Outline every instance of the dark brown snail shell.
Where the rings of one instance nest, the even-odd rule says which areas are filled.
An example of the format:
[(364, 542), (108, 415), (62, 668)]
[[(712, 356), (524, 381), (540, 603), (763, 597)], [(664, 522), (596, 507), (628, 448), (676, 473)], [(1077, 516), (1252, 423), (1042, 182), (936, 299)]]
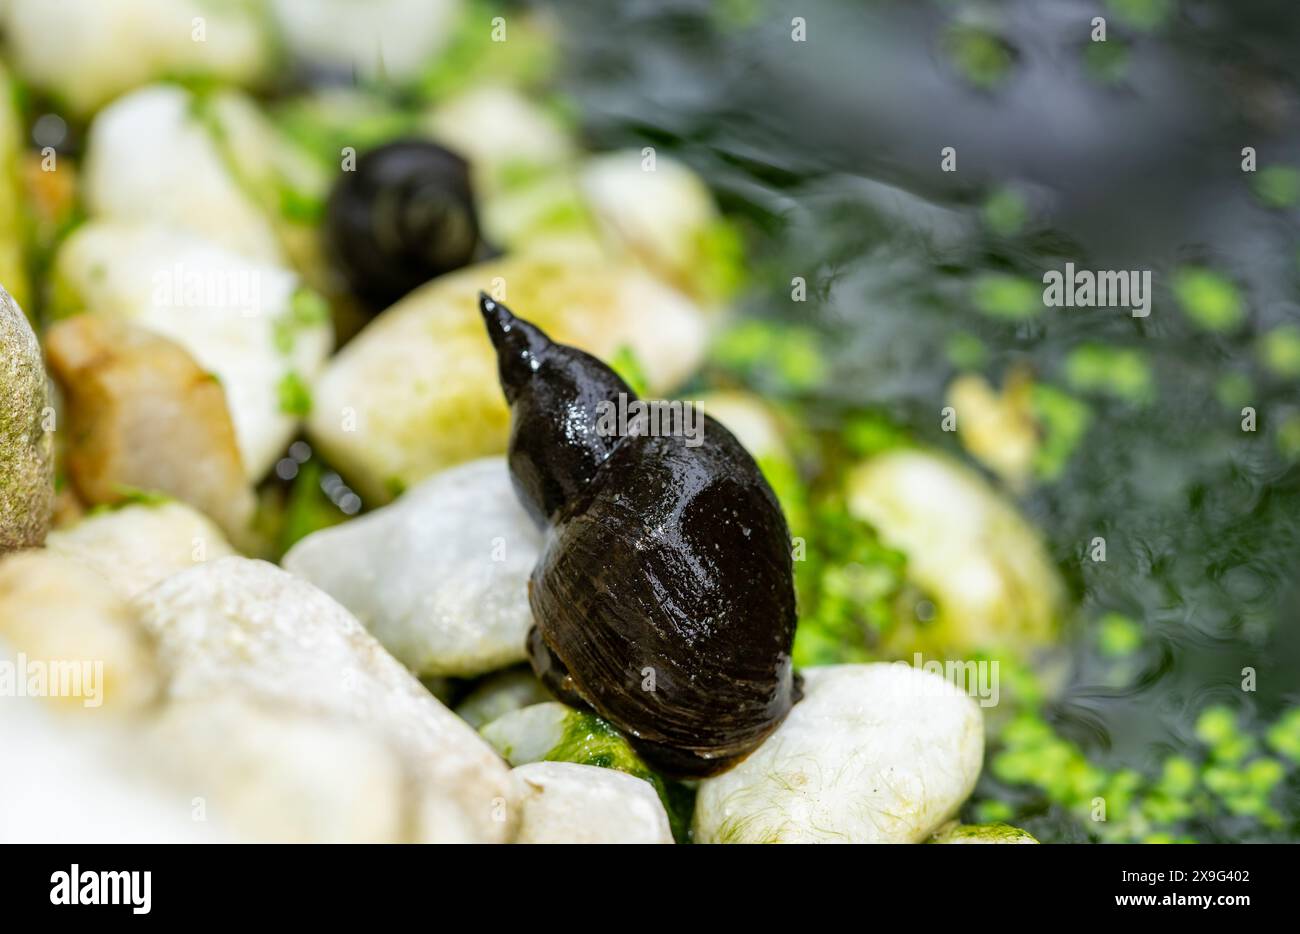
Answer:
[(548, 535), (528, 588), (535, 624), (529, 636), (529, 655), (536, 674), (562, 701), (595, 711), (626, 733), (649, 764), (672, 776), (697, 777), (721, 772), (748, 754), (781, 722), (800, 693), (790, 658), (796, 618), (789, 531), (778, 502), (750, 455), (722, 425), (706, 416), (700, 445), (691, 448), (681, 436), (611, 435), (599, 431), (599, 402), (637, 399), (622, 379), (595, 357), (559, 343), (484, 294), (481, 309), (498, 356), (501, 383), (512, 414), (508, 461), (519, 499)]
[(427, 139), (396, 140), (360, 155), (353, 171), (342, 172), (328, 200), (324, 228), (326, 244), (335, 267), (341, 271), (352, 292), (373, 309), (380, 311), (426, 281), (469, 264), (481, 249), (480, 232), (468, 164), (461, 156)]

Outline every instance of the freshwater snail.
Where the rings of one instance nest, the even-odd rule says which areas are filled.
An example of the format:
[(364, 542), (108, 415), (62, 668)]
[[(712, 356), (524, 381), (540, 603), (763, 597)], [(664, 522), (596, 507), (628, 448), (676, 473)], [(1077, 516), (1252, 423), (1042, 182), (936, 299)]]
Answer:
[(479, 304), (497, 354), (501, 384), (512, 413), (508, 460), (516, 494), (547, 536), (528, 588), (534, 623), (527, 645), (534, 672), (562, 701), (600, 714), (626, 733), (649, 764), (672, 776), (703, 776), (721, 772), (746, 756), (780, 723), (801, 694), (790, 656), (796, 620), (789, 532), (777, 500), (749, 454), (722, 425), (705, 416), (701, 443), (692, 447), (675, 435), (611, 434), (599, 422), (606, 405), (637, 398), (621, 378), (594, 356), (556, 342), (485, 294)]
[(355, 170), (343, 173), (330, 196), (324, 228), (331, 257), (356, 295), (379, 311), (424, 282), (470, 263), (480, 247), (479, 227), (467, 162), (457, 154), (428, 140), (412, 139), (389, 143), (364, 153), (356, 162)]

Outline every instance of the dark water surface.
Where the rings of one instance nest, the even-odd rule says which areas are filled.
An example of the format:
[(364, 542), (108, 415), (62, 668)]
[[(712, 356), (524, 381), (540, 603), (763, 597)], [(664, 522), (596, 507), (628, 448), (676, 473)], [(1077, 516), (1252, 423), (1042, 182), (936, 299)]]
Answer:
[[(946, 388), (958, 371), (946, 349), (955, 333), (978, 338), (984, 358), (963, 367), (999, 386), (1010, 369), (1023, 368), (1043, 382), (1069, 387), (1068, 355), (1086, 342), (1135, 353), (1144, 375), (1133, 392), (1084, 392), (1093, 422), (1057, 477), (1033, 485), (1017, 502), (1046, 539), (1071, 588), (1078, 618), (1064, 636), (1072, 654), (1064, 689), (1042, 712), (1046, 721), (1100, 766), (1152, 772), (1166, 755), (1195, 748), (1194, 723), (1207, 704), (1224, 703), (1256, 734), (1300, 702), (1300, 380), (1266, 361), (1265, 335), (1300, 320), (1300, 192), (1291, 191), (1300, 151), (1300, 14), (1286, 3), (1071, 2), (697, 3), (647, 2), (562, 4), (566, 58), (563, 89), (576, 99), (587, 136), (595, 147), (656, 145), (700, 170), (746, 233), (754, 279), (741, 304), (746, 317), (810, 327), (820, 338), (827, 371), (816, 386), (791, 393), (806, 418), (832, 428), (846, 410), (879, 409), (923, 441), (971, 460), (938, 422)], [(1152, 270), (1155, 292), (1149, 317), (1136, 319), (1122, 309), (1041, 308), (1041, 273), (1069, 262), (1086, 269)], [(1241, 321), (1209, 327), (1179, 306), (1174, 287), (1186, 269), (1209, 270), (1236, 291)], [(1284, 819), (1267, 830), (1237, 812), (1192, 823), (1194, 838), (1296, 839), (1297, 783), (1293, 769), (1273, 797)], [(1142, 625), (1142, 646), (1120, 671), (1097, 651), (1094, 624), (1105, 613), (1120, 613)], [(977, 284), (990, 274), (1028, 281), (1040, 306), (1024, 314), (980, 311)], [(1031, 826), (1046, 839), (1085, 838), (1046, 803)], [(1108, 48), (1091, 48), (1090, 21), (1107, 17)], [(1098, 534), (1107, 540), (1107, 562), (1085, 561), (1087, 543)], [(809, 302), (790, 302), (790, 278), (807, 277)], [(1013, 800), (1019, 794), (988, 777), (981, 794)], [(1260, 173), (1242, 173), (1242, 148), (1255, 146)], [(1242, 668), (1257, 669), (1258, 691), (1242, 693)], [(1255, 433), (1240, 429), (1245, 404), (1259, 413)], [(940, 152), (955, 147), (957, 172), (940, 171)], [(807, 21), (807, 42), (792, 42), (790, 20)]]

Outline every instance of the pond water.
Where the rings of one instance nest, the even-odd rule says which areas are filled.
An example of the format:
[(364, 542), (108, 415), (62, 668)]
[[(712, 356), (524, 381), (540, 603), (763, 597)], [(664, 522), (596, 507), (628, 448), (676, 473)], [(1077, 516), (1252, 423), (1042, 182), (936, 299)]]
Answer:
[[(1294, 759), (1300, 686), (1300, 304), (1300, 133), (1300, 18), (1285, 4), (1139, 2), (861, 3), (689, 2), (564, 3), (562, 90), (571, 96), (592, 146), (650, 146), (686, 161), (705, 177), (745, 235), (751, 276), (741, 302), (743, 319), (812, 342), (817, 372), (801, 379), (780, 359), (722, 360), (710, 378), (751, 383), (831, 441), (851, 420), (872, 417), (975, 464), (939, 416), (954, 377), (977, 373), (996, 388), (1018, 378), (1034, 383), (1040, 420), (1060, 455), (1015, 492), (1018, 505), (1045, 538), (1070, 587), (1072, 611), (1048, 691), (992, 726), (987, 772), (966, 817), (1012, 819), (1046, 839), (1296, 839), (1300, 791)], [(1079, 270), (1149, 270), (1154, 291), (1146, 318), (1119, 308), (1044, 308), (1041, 276), (1070, 262)], [(835, 464), (815, 461), (807, 471), (811, 485), (834, 481)], [(793, 277), (807, 281), (807, 302), (791, 301)], [(1105, 17), (1106, 42), (1092, 42), (1096, 16)], [(1090, 813), (1099, 798), (1111, 809), (1105, 822)], [(804, 19), (805, 41), (792, 39), (794, 16)], [(1105, 538), (1105, 561), (1092, 560), (1096, 538)]]

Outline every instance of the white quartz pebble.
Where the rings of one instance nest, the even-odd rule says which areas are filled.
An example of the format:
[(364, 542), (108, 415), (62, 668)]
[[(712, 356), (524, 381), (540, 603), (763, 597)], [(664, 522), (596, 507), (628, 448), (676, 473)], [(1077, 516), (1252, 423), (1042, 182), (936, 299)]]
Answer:
[(418, 675), (474, 676), (522, 661), (532, 618), (527, 595), (528, 578), (539, 554), (541, 535), (515, 497), (504, 457), (494, 457), (468, 463), (438, 474), (389, 505), (348, 523), (314, 533), (297, 544), (283, 559), (284, 568), (323, 589), (350, 610), (389, 651)]
[(537, 762), (516, 767), (512, 773), (520, 786), (521, 825), (516, 843), (596, 844), (671, 844), (673, 840), (666, 812), (653, 787), (646, 781), (615, 770), (564, 762)]
[(975, 703), (942, 678), (901, 664), (879, 663), (804, 669), (804, 695), (777, 730), (735, 768), (700, 783), (694, 819), (695, 842), (780, 842), (913, 843), (922, 841), (955, 812), (971, 791), (980, 771), (983, 749), (983, 718)]

